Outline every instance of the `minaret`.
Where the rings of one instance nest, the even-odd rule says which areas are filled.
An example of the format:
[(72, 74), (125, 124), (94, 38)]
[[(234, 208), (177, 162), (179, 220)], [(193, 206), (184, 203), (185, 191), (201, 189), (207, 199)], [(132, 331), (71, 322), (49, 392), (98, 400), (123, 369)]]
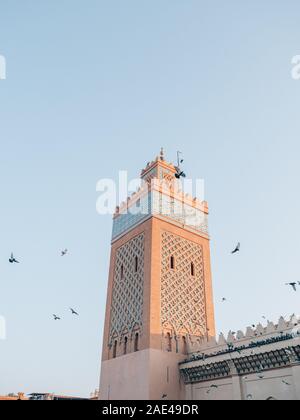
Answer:
[(182, 193), (179, 188), (180, 181), (175, 180), (175, 165), (165, 162), (163, 149), (159, 156), (141, 172), (142, 187), (117, 209), (114, 216), (110, 266), (103, 345), (103, 349), (100, 388), (100, 397), (104, 400), (150, 400), (161, 399), (163, 395), (172, 400), (184, 399), (184, 388), (180, 380), (178, 363), (186, 358), (188, 352), (197, 341), (215, 335), (214, 309), (212, 291), (209, 236), (208, 231), (208, 208), (207, 203)]

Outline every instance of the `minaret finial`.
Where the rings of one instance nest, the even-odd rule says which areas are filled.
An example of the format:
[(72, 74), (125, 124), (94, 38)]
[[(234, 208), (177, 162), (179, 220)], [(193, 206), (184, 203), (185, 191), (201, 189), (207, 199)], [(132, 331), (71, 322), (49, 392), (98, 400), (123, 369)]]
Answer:
[(164, 150), (162, 146), (160, 153), (160, 158), (163, 162), (164, 160)]

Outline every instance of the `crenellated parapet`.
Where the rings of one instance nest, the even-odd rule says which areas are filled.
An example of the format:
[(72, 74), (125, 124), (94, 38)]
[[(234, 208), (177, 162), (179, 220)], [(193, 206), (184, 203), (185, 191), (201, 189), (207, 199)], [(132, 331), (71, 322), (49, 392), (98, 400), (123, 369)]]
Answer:
[(293, 315), (287, 321), (281, 316), (276, 324), (267, 320), (267, 326), (264, 326), (260, 323), (255, 326), (251, 326), (246, 328), (245, 332), (241, 331), (234, 332), (230, 331), (226, 336), (222, 333), (220, 333), (217, 339), (213, 337), (208, 338), (204, 337), (202, 340), (194, 341), (191, 346), (190, 357), (191, 360), (195, 360), (200, 355), (204, 354), (208, 357), (230, 353), (235, 351), (235, 349), (241, 349), (243, 351), (257, 347), (279, 343), (291, 339), (300, 341), (300, 317)]
[(175, 178), (176, 168), (173, 164), (165, 161), (161, 151), (161, 155), (147, 165), (141, 174), (141, 186), (116, 208), (114, 216), (113, 237), (113, 241), (119, 238), (129, 230), (153, 216), (164, 218), (168, 221), (175, 224), (194, 231), (203, 235), (208, 236), (208, 216), (209, 212), (208, 203), (184, 191), (184, 186), (181, 181)]
[(300, 319), (293, 314), (287, 321), (282, 316), (276, 324), (268, 321), (265, 327), (260, 323), (256, 326), (248, 327), (245, 332), (239, 331), (235, 333), (231, 331), (225, 336), (221, 333), (218, 338), (203, 339), (201, 343), (197, 341), (193, 343), (191, 352), (186, 360), (180, 364), (180, 370), (185, 383), (209, 382), (209, 381), (222, 379), (236, 375), (243, 377), (243, 380), (248, 380), (248, 374), (254, 380), (258, 380), (263, 379), (268, 372), (272, 372), (277, 369), (290, 368), (293, 366), (300, 366)]

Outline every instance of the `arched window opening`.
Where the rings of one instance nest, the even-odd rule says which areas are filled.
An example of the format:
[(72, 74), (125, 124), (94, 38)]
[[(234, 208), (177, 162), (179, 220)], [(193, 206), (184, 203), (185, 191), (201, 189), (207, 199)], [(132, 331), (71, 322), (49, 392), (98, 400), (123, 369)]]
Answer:
[(191, 276), (193, 276), (194, 278), (195, 274), (195, 266), (193, 262), (191, 264)]
[(129, 338), (125, 337), (124, 342), (124, 355), (128, 354), (127, 353), (128, 339)]
[(113, 350), (113, 358), (116, 358), (117, 354), (117, 340), (114, 341)]
[(175, 270), (175, 260), (174, 256), (171, 256), (170, 261), (170, 266), (171, 270)]
[(137, 352), (139, 351), (139, 335), (137, 332), (135, 335), (134, 347), (134, 351)]
[(172, 352), (172, 338), (170, 333), (167, 333), (166, 339), (167, 349), (168, 352)]
[(138, 271), (138, 269), (139, 261), (137, 255), (135, 258), (135, 273), (139, 272)]
[(182, 338), (182, 353), (186, 355), (187, 353), (187, 343), (186, 338), (184, 335)]

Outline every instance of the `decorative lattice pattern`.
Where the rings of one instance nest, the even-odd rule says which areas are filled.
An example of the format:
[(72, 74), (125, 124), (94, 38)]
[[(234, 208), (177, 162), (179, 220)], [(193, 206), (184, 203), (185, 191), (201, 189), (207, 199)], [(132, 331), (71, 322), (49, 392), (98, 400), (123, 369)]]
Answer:
[[(170, 325), (177, 334), (183, 331), (193, 335), (201, 336), (206, 334), (207, 329), (206, 318), (205, 291), (203, 261), (203, 253), (202, 246), (174, 235), (167, 232), (162, 232), (162, 263), (161, 286), (161, 311), (162, 323), (163, 329)], [(171, 269), (170, 261), (173, 256), (175, 263), (175, 268)], [(194, 265), (194, 276), (192, 276), (191, 267), (192, 262)]]
[(134, 238), (118, 249), (116, 255), (113, 292), (111, 312), (110, 333), (110, 340), (117, 338), (121, 339), (124, 334), (129, 334), (134, 330), (141, 329), (143, 316), (143, 301), (144, 279), (144, 241), (145, 243), (144, 233)]
[(208, 215), (202, 211), (182, 202), (181, 200), (173, 199), (169, 196), (157, 191), (153, 191), (140, 198), (140, 209), (133, 205), (134, 212), (131, 212), (131, 207), (123, 213), (119, 214), (114, 220), (112, 238), (114, 240), (136, 226), (142, 223), (151, 215), (159, 215), (166, 217), (170, 220), (207, 235), (209, 234), (208, 225)]

